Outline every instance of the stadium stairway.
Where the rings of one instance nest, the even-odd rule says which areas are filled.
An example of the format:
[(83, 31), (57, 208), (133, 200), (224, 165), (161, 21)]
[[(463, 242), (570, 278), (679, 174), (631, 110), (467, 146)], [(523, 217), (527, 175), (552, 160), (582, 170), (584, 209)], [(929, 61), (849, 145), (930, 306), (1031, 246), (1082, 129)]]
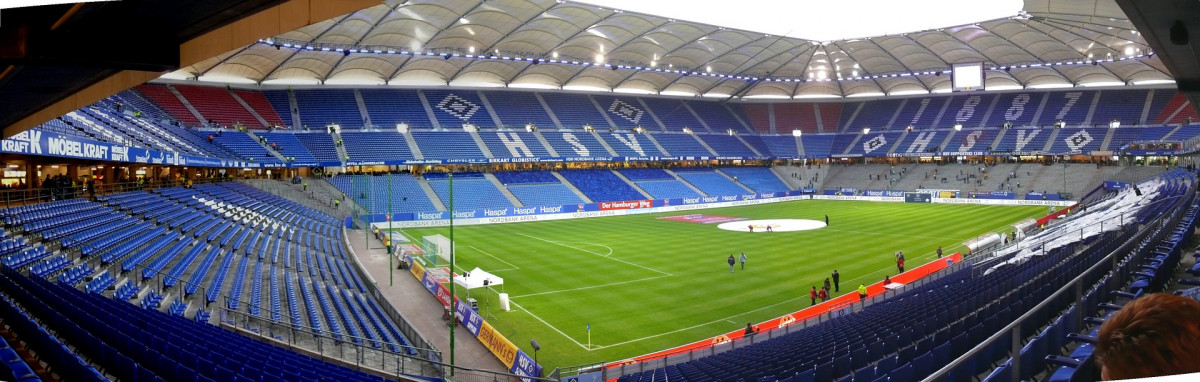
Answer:
[(479, 135), (478, 131), (468, 131), (469, 135), (475, 143), (486, 158), (496, 158), (493, 154), (490, 149)]
[(207, 121), (202, 115), (189, 101), (189, 100), (180, 93), (177, 88), (169, 84), (164, 85), (181, 103), (190, 113), (203, 123)]
[[(659, 139), (655, 139), (653, 133), (645, 133), (642, 136), (646, 137), (646, 139), (649, 139), (650, 143), (654, 144), (654, 148), (659, 150), (659, 153), (664, 153), (671, 154), (664, 148), (662, 148), (662, 144), (659, 143)], [(700, 144), (704, 144), (704, 142), (697, 138), (696, 141), (700, 142)], [(696, 136), (692, 135), (691, 138), (696, 138)], [(710, 148), (707, 150), (711, 151), (714, 149)]]
[(265, 143), (256, 135), (253, 132), (247, 131), (243, 133), (249, 136), (269, 153), (273, 156), (280, 161), (286, 163), (288, 159), (284, 156), (277, 150), (270, 147)]
[(417, 177), (416, 180), (419, 186), (425, 193), (434, 206), (439, 211), (447, 211), (448, 209), (444, 201), (442, 201), (436, 192), (424, 177)]
[(237, 181), (271, 193), (320, 211), (332, 216), (342, 218), (349, 214), (353, 209), (354, 202), (352, 198), (346, 198), (340, 202), (341, 206), (335, 208), (332, 204), (333, 199), (342, 199), (344, 193), (329, 182), (324, 178), (304, 178), (303, 181), (309, 184), (308, 192), (303, 190), (303, 185), (296, 185), (284, 180), (254, 179), (242, 179)]
[(485, 178), (492, 182), (496, 189), (500, 191), (510, 202), (513, 206), (520, 207), (525, 207), (523, 203), (493, 174), (489, 173), (484, 173)]
[(420, 160), (425, 158), (425, 157), (418, 144), (415, 139), (411, 133), (405, 133), (401, 134), (411, 151), (415, 159)]
[(701, 190), (694, 185), (688, 182), (673, 171), (669, 169), (664, 169), (665, 172), (673, 177), (673, 178), (689, 188), (699, 195), (710, 196), (712, 195), (707, 195)]
[(715, 168), (713, 172), (727, 179), (731, 182), (740, 187), (747, 193), (755, 193), (755, 190), (735, 179), (722, 171), (717, 171)]
[(792, 189), (800, 189), (804, 188), (821, 189), (823, 185), (829, 166), (817, 166), (794, 165), (790, 166), (775, 166), (770, 169)]
[[(330, 134), (332, 139), (335, 143), (335, 146), (337, 153), (339, 159), (344, 159), (349, 158), (349, 156), (344, 143), (344, 140), (342, 139), (340, 131), (335, 131)], [(337, 145), (336, 142), (343, 141), (343, 145)]]
[[(614, 156), (618, 156), (615, 150), (608, 144), (604, 138), (599, 135), (599, 133), (593, 130), (590, 133), (599, 144), (606, 150), (609, 155)], [(658, 145), (656, 141), (653, 142), (656, 146)], [(661, 151), (661, 146), (658, 146), (660, 151)]]
[(557, 151), (545, 138), (539, 130), (534, 130), (532, 133), (534, 136), (547, 151), (553, 156), (558, 157), (562, 155)]
[(624, 175), (618, 171), (614, 170), (610, 170), (611, 172), (639, 193), (647, 200), (651, 200), (656, 199), (634, 182)]
[[(734, 135), (737, 139), (756, 155), (759, 156), (770, 156), (770, 153), (761, 151), (740, 135)], [(801, 151), (801, 157), (803, 154)]]
[(235, 92), (231, 90), (227, 90), (230, 96), (239, 104), (253, 117), (263, 126), (270, 126), (271, 124), (250, 105), (247, 101), (242, 98)]
[(593, 203), (595, 202), (591, 199), (557, 171), (551, 171), (551, 174), (583, 201), (587, 203)]

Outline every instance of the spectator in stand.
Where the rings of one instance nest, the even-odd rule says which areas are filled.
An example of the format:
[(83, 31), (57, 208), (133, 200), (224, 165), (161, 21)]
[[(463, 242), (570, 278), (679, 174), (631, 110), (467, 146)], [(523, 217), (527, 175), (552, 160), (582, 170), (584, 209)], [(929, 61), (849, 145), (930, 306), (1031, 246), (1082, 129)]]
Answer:
[(1171, 294), (1159, 293), (1144, 296), (1128, 303), (1101, 326), (1096, 341), (1095, 355), (1097, 364), (1101, 367), (1101, 380), (1117, 380), (1192, 373), (1200, 372), (1200, 364), (1196, 358), (1200, 351), (1200, 303), (1192, 299)]

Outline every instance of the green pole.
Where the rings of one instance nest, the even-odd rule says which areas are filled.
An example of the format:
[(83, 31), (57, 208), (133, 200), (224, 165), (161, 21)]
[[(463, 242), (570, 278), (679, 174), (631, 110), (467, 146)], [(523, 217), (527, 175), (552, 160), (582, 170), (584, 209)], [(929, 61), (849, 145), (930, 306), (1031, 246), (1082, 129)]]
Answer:
[[(392, 206), (392, 175), (389, 170), (388, 179), (388, 230), (389, 244), (391, 248), (395, 248), (393, 234), (392, 217), (394, 213)], [(393, 279), (394, 267), (392, 257), (392, 253), (385, 246), (385, 253), (387, 253), (389, 261), (389, 286), (393, 286)]]
[(452, 174), (448, 174), (449, 214), (450, 240), (450, 261), (451, 281), (450, 285), (451, 313), (451, 318), (449, 327), (450, 335), (450, 364), (451, 368), (450, 373), (451, 377), (455, 375), (455, 334), (454, 329), (455, 325), (454, 316), (456, 313), (456, 303), (455, 284), (453, 281), (453, 271), (455, 267), (454, 234), (454, 210), (453, 187), (453, 178)]
[[(364, 246), (369, 252), (369, 238), (371, 231), (370, 214), (372, 213), (373, 209), (371, 204), (373, 204), (373, 198), (369, 198), (362, 204), (366, 205), (364, 213)], [(373, 178), (364, 178), (364, 182), (373, 181)], [(367, 186), (364, 189), (369, 191), (371, 187)]]

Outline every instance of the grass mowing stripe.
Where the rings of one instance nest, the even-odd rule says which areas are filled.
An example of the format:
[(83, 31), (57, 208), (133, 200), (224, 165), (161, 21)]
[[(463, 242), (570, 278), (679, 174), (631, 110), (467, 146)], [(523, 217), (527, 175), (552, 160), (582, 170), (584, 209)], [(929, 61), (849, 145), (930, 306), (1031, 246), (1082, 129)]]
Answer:
[[(504, 270), (505, 283), (494, 292), (507, 291), (519, 305), (517, 311), (501, 312), (494, 308), (489, 322), (527, 352), (529, 339), (536, 339), (544, 346), (539, 359), (547, 367), (616, 360), (707, 338), (807, 307), (809, 287), (820, 284), (835, 267), (841, 272), (844, 289), (834, 295), (846, 294), (861, 282), (876, 281), (896, 272), (893, 253), (903, 249), (912, 267), (930, 260), (939, 244), (950, 254), (964, 241), (988, 232), (1007, 232), (1006, 225), (1045, 212), (1044, 207), (969, 206), (812, 200), (681, 212), (539, 222), (455, 227), (456, 247), (469, 249), (457, 252), (456, 264), (462, 269)], [(718, 230), (716, 226), (658, 219), (688, 213), (763, 219), (793, 218), (819, 220), (830, 217), (830, 228), (795, 232), (753, 233)], [(725, 259), (743, 251), (750, 257), (745, 269), (730, 274)], [(447, 227), (405, 229), (410, 237), (448, 233)], [(586, 349), (588, 323), (592, 331), (593, 350)]]

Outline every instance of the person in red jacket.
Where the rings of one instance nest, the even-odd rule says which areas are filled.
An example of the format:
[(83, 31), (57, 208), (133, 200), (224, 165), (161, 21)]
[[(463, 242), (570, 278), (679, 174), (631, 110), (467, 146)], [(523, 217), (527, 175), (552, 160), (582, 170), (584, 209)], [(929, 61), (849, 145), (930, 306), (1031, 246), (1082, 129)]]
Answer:
[(818, 294), (815, 286), (814, 285), (810, 291), (810, 293), (811, 305), (815, 305), (818, 297)]
[(828, 297), (828, 290), (827, 288), (823, 288), (818, 291), (818, 296), (822, 302), (823, 302), (827, 301)]
[(897, 258), (897, 266), (899, 273), (903, 273), (905, 265), (904, 264), (904, 260), (901, 256), (901, 258)]

